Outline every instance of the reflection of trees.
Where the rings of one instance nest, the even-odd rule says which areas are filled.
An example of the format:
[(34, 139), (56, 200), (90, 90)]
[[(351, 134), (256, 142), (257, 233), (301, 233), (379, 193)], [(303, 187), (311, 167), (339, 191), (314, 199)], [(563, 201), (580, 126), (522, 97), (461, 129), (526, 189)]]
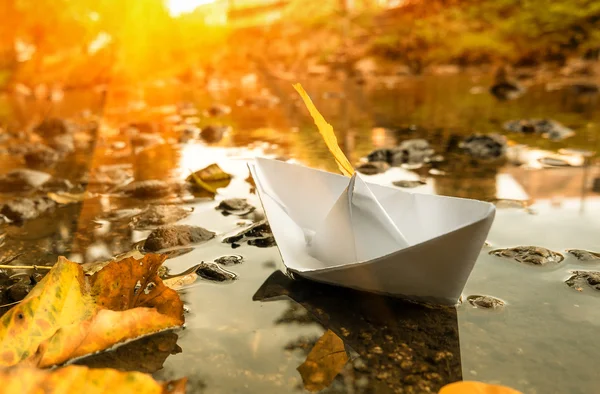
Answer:
[[(453, 308), (426, 306), (397, 299), (314, 283), (304, 280), (291, 280), (280, 272), (275, 272), (253, 296), (256, 301), (287, 295), (304, 308), (319, 322), (337, 334), (353, 350), (361, 355), (342, 371), (332, 386), (334, 393), (344, 385), (344, 391), (352, 387), (354, 392), (392, 392), (397, 389), (410, 387), (409, 392), (435, 392), (445, 384), (461, 379), (461, 369), (456, 312)], [(287, 345), (292, 348), (309, 349), (311, 337)]]

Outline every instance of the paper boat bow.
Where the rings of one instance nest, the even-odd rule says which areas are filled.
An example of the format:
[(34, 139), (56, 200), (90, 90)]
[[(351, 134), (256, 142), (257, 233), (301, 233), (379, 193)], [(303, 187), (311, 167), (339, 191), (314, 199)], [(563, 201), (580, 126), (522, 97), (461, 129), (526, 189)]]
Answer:
[(250, 168), (260, 197), (284, 263), (289, 270), (311, 280), (367, 291), (453, 305), (458, 300), (485, 241), (495, 215), (495, 207), (491, 204), (475, 200), (411, 193), (396, 188), (366, 183), (356, 174), (351, 178), (278, 161), (259, 158)]

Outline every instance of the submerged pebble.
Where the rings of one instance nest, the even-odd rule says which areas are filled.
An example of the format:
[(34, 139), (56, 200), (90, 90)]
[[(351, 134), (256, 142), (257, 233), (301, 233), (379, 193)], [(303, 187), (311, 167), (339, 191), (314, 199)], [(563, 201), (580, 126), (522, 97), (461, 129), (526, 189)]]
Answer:
[(141, 230), (153, 227), (161, 226), (175, 222), (185, 218), (190, 215), (191, 210), (174, 205), (154, 205), (148, 207), (140, 213), (132, 218), (131, 222), (131, 226), (136, 229)]
[(229, 266), (241, 264), (243, 261), (243, 257), (240, 255), (229, 255), (227, 256), (223, 256), (218, 258), (213, 261), (218, 264), (224, 266)]
[(13, 200), (6, 203), (0, 208), (0, 213), (12, 221), (19, 222), (36, 218), (42, 214), (47, 212), (56, 207), (56, 203), (51, 199), (44, 197), (38, 198), (22, 198)]
[(421, 180), (401, 180), (397, 181), (394, 181), (392, 185), (403, 188), (413, 188), (421, 186), (426, 184), (426, 182)]
[(133, 182), (123, 187), (122, 191), (129, 196), (142, 199), (148, 199), (165, 197), (172, 193), (173, 189), (173, 185), (167, 182), (160, 180), (147, 180), (143, 181), (139, 181)]
[(572, 276), (568, 278), (565, 282), (568, 286), (581, 292), (586, 285), (596, 290), (600, 290), (600, 272), (594, 271), (572, 271)]
[(222, 200), (215, 209), (220, 210), (224, 216), (235, 214), (236, 215), (242, 216), (253, 212), (256, 208), (248, 203), (246, 199), (236, 198)]
[(499, 257), (510, 258), (516, 260), (517, 262), (534, 265), (544, 265), (554, 263), (561, 263), (565, 257), (559, 253), (550, 250), (542, 247), (530, 246), (518, 246), (518, 247), (494, 250), (489, 253)]
[(502, 307), (506, 304), (502, 300), (489, 296), (476, 295), (472, 295), (467, 297), (467, 301), (473, 306), (477, 308), (488, 309), (497, 309)]
[(575, 135), (575, 132), (556, 121), (549, 119), (526, 119), (522, 120), (513, 120), (506, 122), (503, 126), (505, 130), (513, 132), (530, 133), (539, 134), (551, 140), (561, 140)]
[(390, 166), (387, 162), (383, 161), (371, 161), (373, 162), (364, 163), (356, 167), (356, 171), (366, 175), (373, 175), (382, 173), (388, 170)]
[(51, 175), (44, 172), (27, 169), (17, 169), (11, 171), (4, 175), (0, 176), (0, 192), (19, 192), (31, 190), (40, 186), (51, 179)]
[(588, 262), (600, 262), (600, 253), (585, 250), (577, 249), (570, 249), (566, 251), (578, 259), (578, 260)]
[(270, 236), (272, 237), (259, 238), (250, 240), (248, 242), (249, 245), (254, 246), (261, 248), (266, 248), (276, 246), (276, 243), (274, 237)]
[(462, 141), (458, 146), (471, 156), (477, 159), (489, 160), (499, 158), (505, 155), (507, 144), (506, 137), (499, 134), (473, 134)]
[(237, 275), (218, 266), (217, 264), (203, 262), (199, 264), (195, 272), (199, 276), (204, 279), (214, 281), (221, 282), (232, 281), (237, 279)]
[(144, 243), (144, 249), (150, 251), (158, 251), (163, 249), (205, 242), (215, 237), (215, 233), (198, 226), (180, 225), (172, 225), (170, 226), (160, 227), (152, 231)]

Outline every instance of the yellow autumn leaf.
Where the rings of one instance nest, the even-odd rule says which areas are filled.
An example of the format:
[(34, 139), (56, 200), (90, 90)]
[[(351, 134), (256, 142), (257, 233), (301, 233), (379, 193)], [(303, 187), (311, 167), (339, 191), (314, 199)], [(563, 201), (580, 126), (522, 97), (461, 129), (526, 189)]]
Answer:
[(157, 382), (149, 375), (138, 372), (123, 372), (111, 369), (91, 369), (81, 366), (69, 366), (52, 371), (20, 366), (0, 370), (0, 380), (2, 384), (0, 393), (36, 394), (40, 393), (49, 394), (91, 393), (106, 394), (184, 394), (186, 387), (186, 379), (169, 382)]
[(206, 182), (203, 181), (198, 175), (193, 172), (191, 172), (190, 176), (193, 181), (197, 187), (198, 186), (201, 189), (207, 191), (212, 194), (216, 194), (217, 193), (217, 189)]
[(23, 362), (41, 367), (46, 367), (63, 363), (71, 359), (105, 350), (123, 342), (183, 325), (183, 304), (175, 291), (166, 287), (156, 273), (166, 257), (150, 254), (139, 260), (132, 258), (112, 262), (91, 276), (86, 276), (80, 265), (61, 258), (43, 280), (39, 282), (23, 301), (10, 310), (0, 318), (0, 367), (12, 366)]
[(306, 361), (297, 368), (303, 380), (304, 388), (311, 392), (317, 392), (329, 386), (344, 367), (348, 361), (348, 356), (345, 349), (344, 342), (333, 331), (328, 330), (321, 337), (308, 355)]
[(504, 386), (487, 384), (486, 383), (471, 381), (462, 381), (449, 384), (445, 386), (440, 390), (439, 394), (522, 394), (521, 392)]
[(333, 155), (341, 172), (346, 176), (352, 176), (354, 172), (354, 168), (340, 148), (332, 126), (328, 123), (320, 113), (304, 89), (298, 82), (297, 84), (292, 85), (300, 95), (303, 100), (323, 138), (328, 148)]

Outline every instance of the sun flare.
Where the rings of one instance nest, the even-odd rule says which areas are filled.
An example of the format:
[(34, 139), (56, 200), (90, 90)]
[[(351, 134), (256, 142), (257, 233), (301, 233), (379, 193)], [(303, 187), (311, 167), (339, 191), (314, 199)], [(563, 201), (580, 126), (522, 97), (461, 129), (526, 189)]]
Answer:
[(217, 0), (168, 0), (168, 5), (169, 11), (171, 15), (176, 16), (189, 12), (193, 11), (198, 6), (215, 2)]

